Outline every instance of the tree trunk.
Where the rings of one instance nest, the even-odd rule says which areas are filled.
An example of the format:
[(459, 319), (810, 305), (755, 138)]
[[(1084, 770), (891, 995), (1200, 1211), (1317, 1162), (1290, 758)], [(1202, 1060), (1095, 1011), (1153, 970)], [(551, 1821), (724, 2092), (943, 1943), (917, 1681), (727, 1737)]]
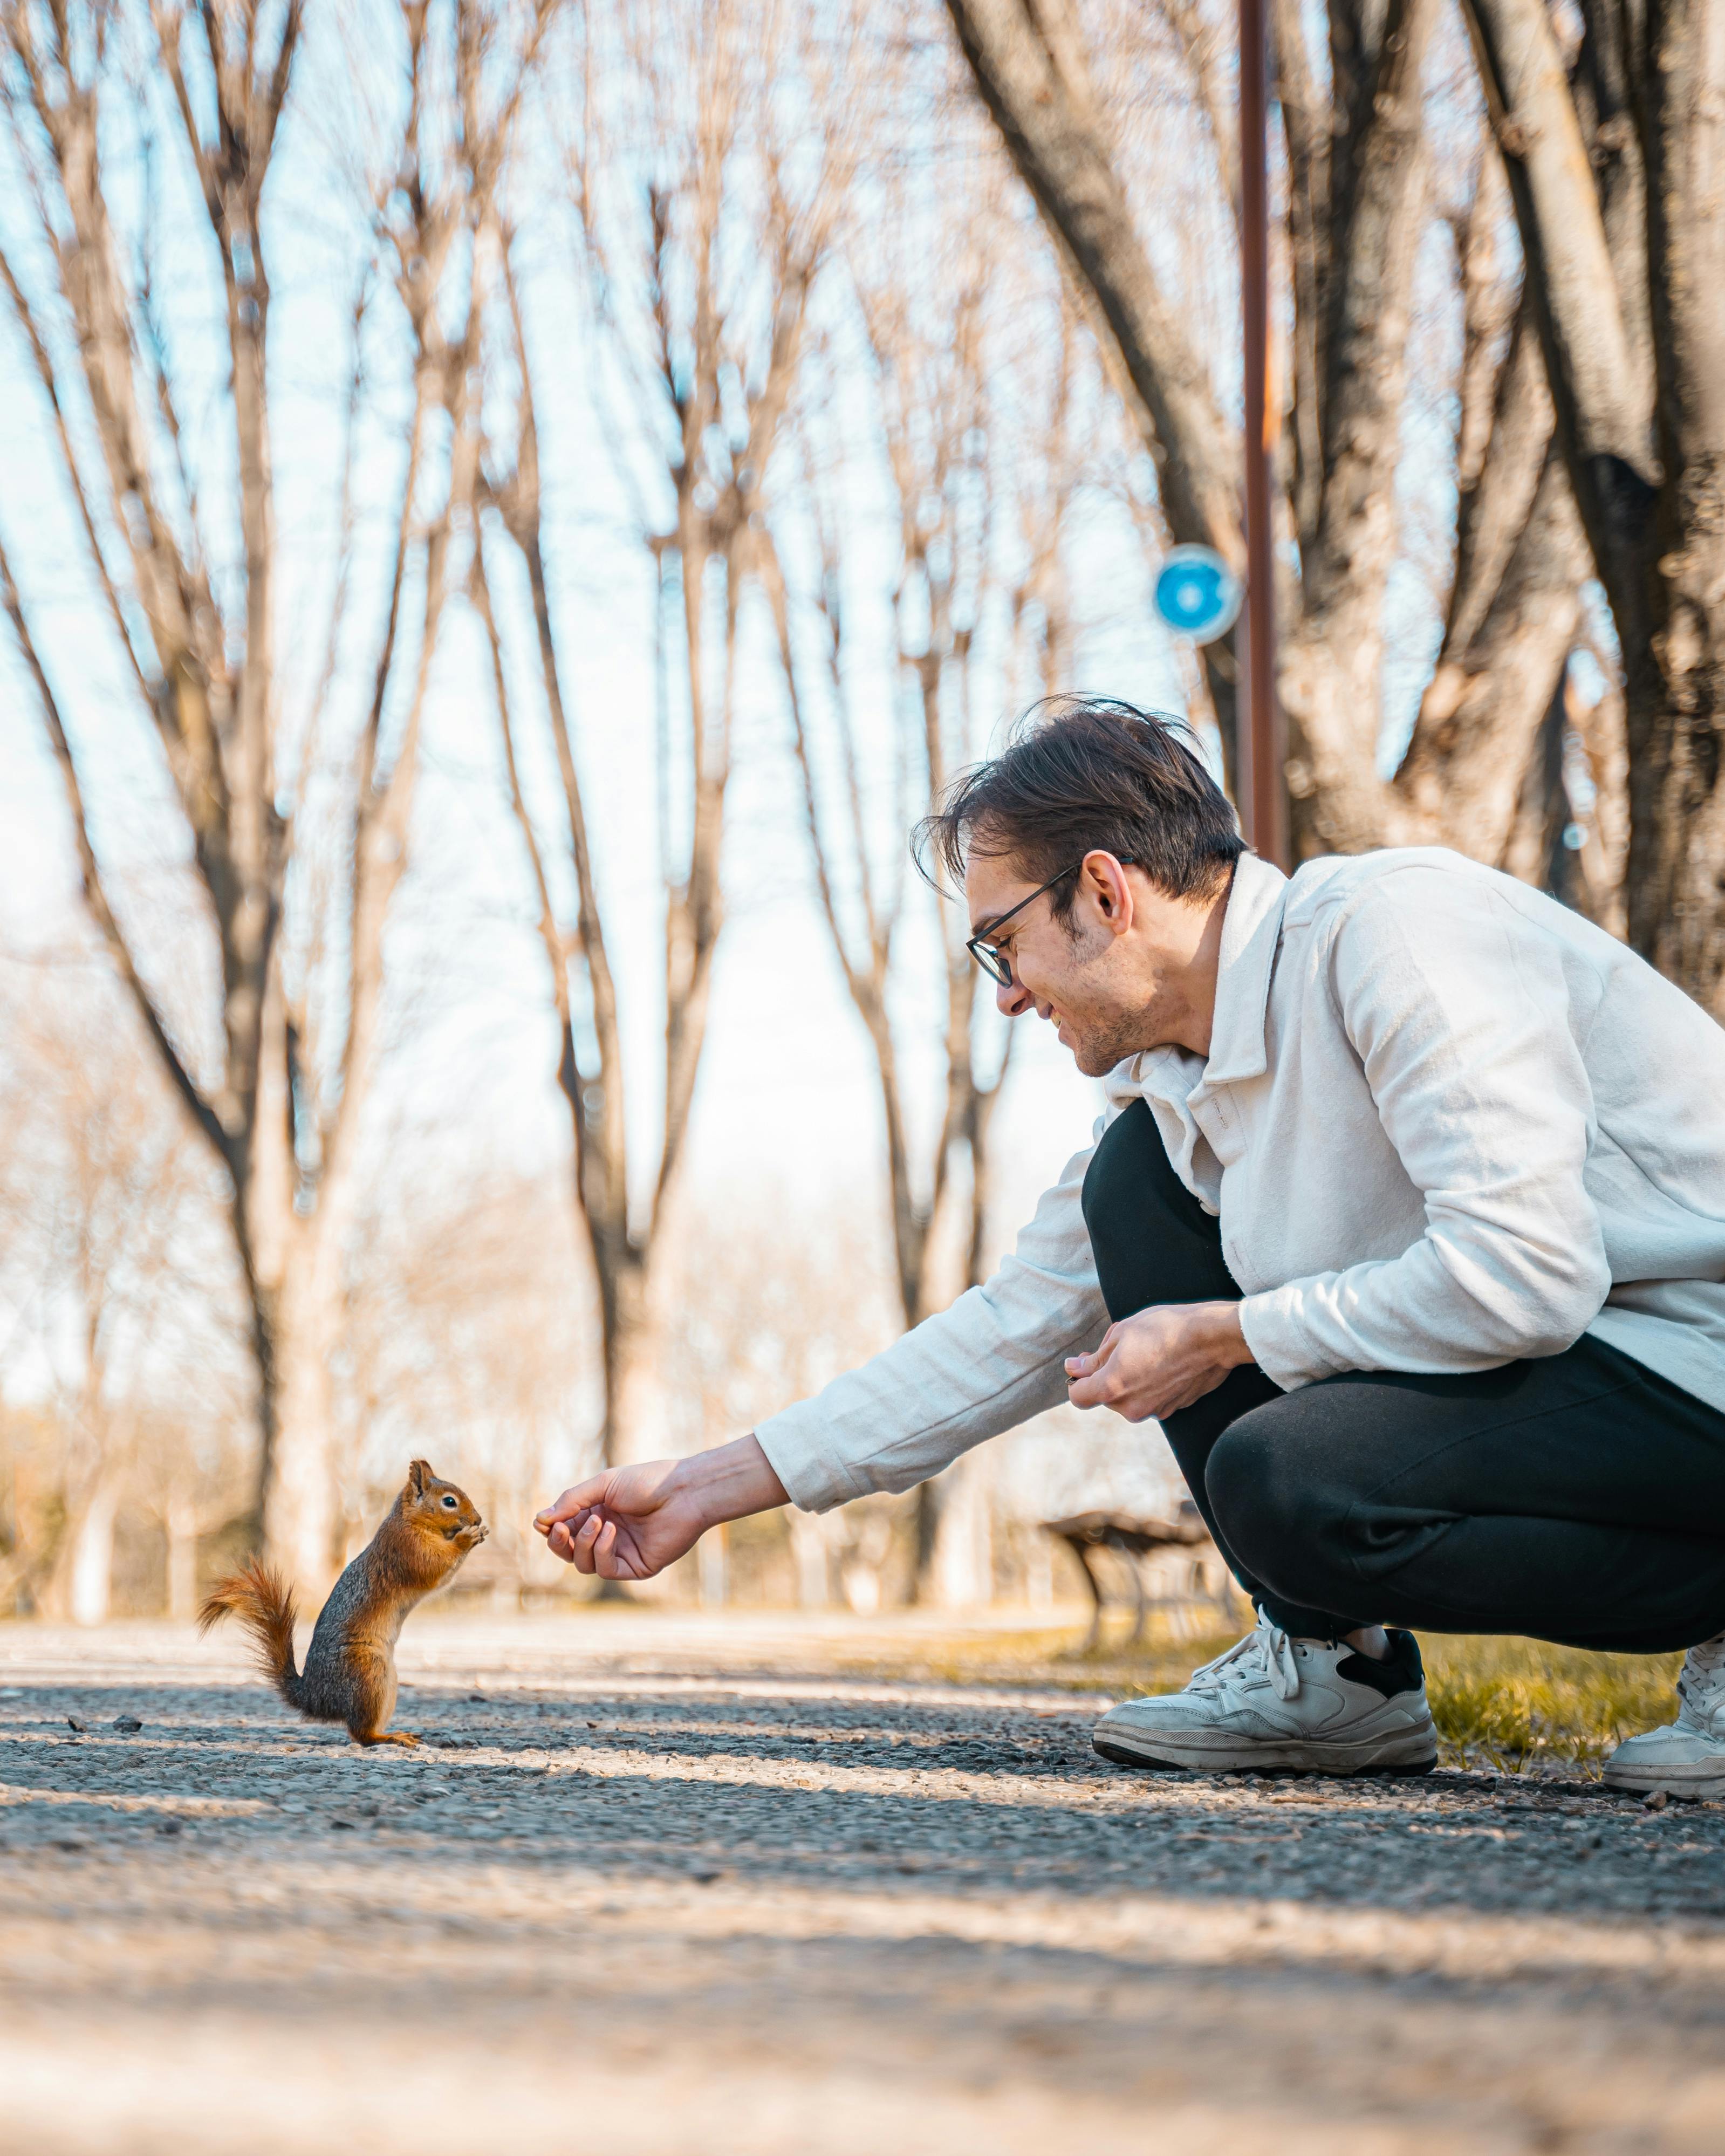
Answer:
[(78, 1522), (70, 1552), (69, 1588), (69, 1615), (80, 1626), (98, 1626), (106, 1622), (110, 1614), (116, 1523), (119, 1494), (117, 1481), (105, 1475), (100, 1478)]
[(1559, 680), (1549, 699), (1547, 711), (1527, 749), (1519, 793), (1497, 866), (1535, 887), (1563, 898), (1568, 879), (1563, 836), (1570, 819), (1563, 776), (1564, 739), (1568, 721), (1566, 684)]
[(118, 1476), (105, 1466), (98, 1468), (75, 1502), (49, 1577), (36, 1599), (44, 1615), (90, 1627), (105, 1623), (110, 1612), (114, 1539), (120, 1487)]
[(798, 1609), (807, 1611), (826, 1610), (831, 1605), (832, 1530), (828, 1516), (805, 1513), (792, 1508), (788, 1516)]
[(171, 1499), (164, 1510), (163, 1522), (167, 1543), (167, 1614), (174, 1621), (188, 1624), (195, 1618), (198, 1604), (198, 1558), (200, 1522), (197, 1507), (186, 1497)]
[(632, 1251), (600, 1270), (603, 1373), (605, 1396), (600, 1451), (605, 1466), (620, 1466), (649, 1455), (652, 1450), (654, 1386), (649, 1267), (644, 1259)]
[(1589, 569), (1585, 543), (1562, 465), (1554, 453), (1548, 454), (1531, 509), (1504, 569), (1496, 575), (1483, 619), (1456, 652), (1444, 654), (1425, 691), (1412, 741), (1394, 783), (1408, 818), (1399, 834), (1407, 842), (1441, 843), (1495, 865), (1505, 857), (1531, 752), (1581, 626), (1580, 590)]
[(1725, 1009), (1725, 226), (1718, 201), (1725, 162), (1725, 44), (1710, 0), (1654, 5), (1637, 36), (1613, 8), (1588, 5), (1579, 107), (1543, 0), (1466, 0), (1469, 24), (1508, 175), (1557, 417), (1557, 434), (1594, 561), (1611, 605), (1621, 651), (1630, 787), (1626, 922), (1633, 947), (1717, 1014)]
[(936, 1607), (954, 1610), (984, 1608), (993, 1599), (991, 1481), (985, 1461), (974, 1452), (964, 1455), (926, 1490), (942, 1490), (928, 1568), (927, 1591), (919, 1598)]
[(343, 1309), (326, 1236), (307, 1222), (311, 1248), (293, 1265), (270, 1301), (268, 1363), (274, 1383), (270, 1416), (274, 1434), (270, 1475), (262, 1495), (264, 1553), (307, 1601), (321, 1601), (341, 1566), (341, 1525), (332, 1448), (332, 1367), (343, 1331)]
[(1628, 840), (1628, 769), (1622, 697), (1609, 682), (1604, 692), (1591, 708), (1573, 701), (1571, 716), (1594, 797), (1584, 825), (1584, 844), (1576, 858), (1579, 874), (1568, 891), (1568, 901), (1614, 935), (1626, 941), (1625, 887)]
[(1323, 484), (1316, 534), (1302, 556), (1298, 610), (1284, 642), (1278, 681), (1288, 721), (1291, 840), (1296, 860), (1326, 852), (1356, 852), (1383, 842), (1386, 799), (1377, 766), (1384, 593), (1395, 550), (1394, 498), (1414, 271), (1428, 181), (1423, 69), (1438, 13), (1437, 0), (1389, 0), (1378, 55), (1363, 55), (1371, 114), (1346, 164), (1351, 182), (1336, 242), (1346, 270), (1338, 280), (1326, 339)]
[(701, 1537), (696, 1549), (700, 1603), (703, 1610), (714, 1611), (724, 1609), (729, 1600), (728, 1553), (728, 1530), (722, 1522)]
[(1643, 669), (1635, 670), (1627, 709), (1631, 778), (1629, 932), (1633, 945), (1717, 1015), (1725, 1015), (1725, 24), (1715, 0), (1657, 0), (1648, 8), (1643, 121), (1647, 196), (1648, 272), (1656, 373), (1657, 448), (1664, 475), (1655, 523), (1652, 650), (1661, 679), (1656, 696)]
[[(251, 1302), (262, 1444), (257, 1523), (263, 1553), (309, 1604), (321, 1602), (341, 1566), (340, 1529), (331, 1455), (332, 1370), (343, 1331), (339, 1250), (351, 1188), (352, 1145), (337, 1147), (312, 1212), (302, 1213), (295, 1202), (299, 1178), (288, 1104), (289, 1064), (279, 962), (272, 970), (263, 1022), (264, 1051), (255, 1132), (245, 1161), (248, 1171), (234, 1212)], [(354, 1078), (362, 1086), (371, 1074), (362, 1067)]]

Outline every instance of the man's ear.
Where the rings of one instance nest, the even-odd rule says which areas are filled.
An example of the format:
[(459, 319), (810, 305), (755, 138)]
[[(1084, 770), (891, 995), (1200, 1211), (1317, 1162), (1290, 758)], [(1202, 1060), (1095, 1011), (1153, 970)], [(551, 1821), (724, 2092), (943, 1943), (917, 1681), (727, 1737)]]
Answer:
[(427, 1481), (436, 1479), (428, 1462), (422, 1459), (416, 1459), (410, 1462), (407, 1485), (409, 1493), (416, 1499), (423, 1496)]
[(1087, 882), (1100, 915), (1117, 935), (1131, 925), (1133, 910), (1133, 895), (1122, 865), (1110, 855), (1099, 850), (1086, 856), (1083, 867), (1083, 880)]

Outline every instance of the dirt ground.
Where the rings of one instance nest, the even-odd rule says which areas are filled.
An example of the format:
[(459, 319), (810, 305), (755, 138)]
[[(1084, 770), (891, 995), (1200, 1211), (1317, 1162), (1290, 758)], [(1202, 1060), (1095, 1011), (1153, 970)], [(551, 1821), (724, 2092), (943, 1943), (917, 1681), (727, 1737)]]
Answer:
[(626, 2147), (635, 2156), (899, 2156), (1180, 2151), (1180, 2156), (1450, 2156), (1465, 2151), (1725, 2151), (1725, 1805), (1649, 1808), (1585, 1782), (1442, 1774), (1421, 1782), (1334, 1784), (1135, 1774), (1096, 1760), (1086, 1737), (1101, 1697), (1067, 1686), (930, 1681), (926, 1625), (695, 1619), (599, 1611), (504, 1623), (425, 1612), (408, 1628), (398, 1725), (425, 1732), (422, 1750), (365, 1753), (293, 1718), (248, 1676), (239, 1640), (141, 1625), (90, 1634), (0, 1626), (0, 2148), (36, 2155), (576, 2151)]

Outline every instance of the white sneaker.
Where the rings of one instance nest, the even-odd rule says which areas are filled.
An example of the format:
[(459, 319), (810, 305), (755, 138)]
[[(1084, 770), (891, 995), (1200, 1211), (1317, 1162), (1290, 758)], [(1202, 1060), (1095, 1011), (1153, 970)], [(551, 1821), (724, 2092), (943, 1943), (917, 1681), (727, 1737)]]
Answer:
[(1604, 1779), (1609, 1786), (1644, 1794), (1662, 1788), (1675, 1796), (1697, 1799), (1725, 1797), (1725, 1633), (1688, 1650), (1678, 1681), (1679, 1710), (1675, 1722), (1630, 1738), (1619, 1747), (1604, 1766)]
[(1347, 1645), (1292, 1637), (1260, 1615), (1257, 1628), (1222, 1656), (1198, 1671), (1179, 1693), (1127, 1702), (1104, 1714), (1092, 1734), (1096, 1752), (1121, 1764), (1208, 1772), (1257, 1771), (1344, 1774), (1424, 1774), (1436, 1764), (1436, 1742), (1417, 1643), (1409, 1633), (1392, 1630), (1390, 1658), (1377, 1662)]

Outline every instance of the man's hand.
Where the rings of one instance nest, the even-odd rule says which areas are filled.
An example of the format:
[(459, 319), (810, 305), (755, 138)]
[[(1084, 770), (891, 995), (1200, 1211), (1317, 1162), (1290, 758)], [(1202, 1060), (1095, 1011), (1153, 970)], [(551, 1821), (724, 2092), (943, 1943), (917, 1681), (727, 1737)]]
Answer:
[(1066, 1360), (1070, 1403), (1081, 1409), (1106, 1405), (1132, 1422), (1163, 1417), (1189, 1405), (1219, 1384), (1232, 1368), (1252, 1361), (1234, 1302), (1156, 1305), (1111, 1326), (1096, 1352)]
[(788, 1496), (753, 1434), (682, 1460), (661, 1460), (607, 1471), (569, 1490), (535, 1517), (534, 1525), (555, 1554), (585, 1574), (619, 1579), (650, 1578), (683, 1555), (711, 1525), (784, 1504)]

